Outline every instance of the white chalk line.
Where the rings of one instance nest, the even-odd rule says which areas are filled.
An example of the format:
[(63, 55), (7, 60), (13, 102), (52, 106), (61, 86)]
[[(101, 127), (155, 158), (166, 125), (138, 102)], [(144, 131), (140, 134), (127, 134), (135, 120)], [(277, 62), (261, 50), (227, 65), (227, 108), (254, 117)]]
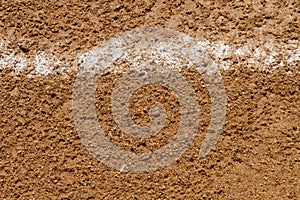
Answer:
[[(200, 48), (204, 48), (209, 54), (221, 70), (225, 70), (237, 67), (241, 64), (248, 66), (256, 66), (260, 70), (273, 70), (285, 66), (291, 66), (296, 65), (296, 63), (300, 61), (300, 48), (299, 41), (294, 40), (287, 43), (279, 44), (265, 43), (258, 46), (251, 43), (242, 45), (231, 45), (220, 42), (216, 43), (208, 41), (199, 41), (198, 44)], [(16, 55), (9, 46), (9, 42), (5, 41), (0, 41), (0, 69), (10, 69), (15, 74), (19, 74), (30, 67), (32, 68), (29, 75), (38, 76), (46, 76), (51, 74), (56, 71), (63, 74), (69, 74), (77, 71), (76, 66), (80, 66), (82, 62), (84, 62), (89, 52), (77, 56), (77, 59), (73, 62), (69, 63), (65, 63), (61, 61), (50, 52), (37, 52), (33, 59), (26, 58), (20, 55)], [(171, 57), (166, 54), (158, 57), (158, 59), (164, 59), (165, 62), (171, 66), (178, 66), (180, 59)], [(130, 63), (137, 66), (140, 63), (133, 60)], [(136, 61), (140, 59), (138, 56)]]

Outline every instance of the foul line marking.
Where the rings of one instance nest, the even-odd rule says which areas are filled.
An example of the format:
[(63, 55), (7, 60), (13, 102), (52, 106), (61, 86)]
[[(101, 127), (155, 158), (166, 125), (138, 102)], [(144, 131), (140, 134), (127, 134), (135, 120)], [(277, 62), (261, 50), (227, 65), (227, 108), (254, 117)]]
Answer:
[[(225, 70), (237, 67), (233, 59), (238, 59), (238, 65), (241, 64), (248, 66), (258, 66), (258, 69), (263, 70), (272, 70), (281, 67), (295, 64), (300, 61), (300, 46), (298, 41), (294, 40), (288, 43), (278, 44), (266, 43), (259, 45), (252, 43), (241, 45), (229, 45), (221, 42), (215, 43), (208, 41), (198, 41), (198, 45), (206, 50), (221, 70)], [(49, 75), (56, 70), (63, 74), (67, 74), (78, 71), (77, 70), (76, 66), (81, 65), (89, 54), (89, 52), (79, 55), (77, 57), (75, 61), (71, 63), (64, 63), (61, 61), (50, 52), (37, 52), (32, 59), (28, 59), (20, 55), (15, 55), (9, 44), (9, 40), (0, 41), (0, 69), (11, 69), (15, 74), (19, 74), (26, 69), (32, 67), (30, 75), (44, 76)], [(162, 57), (171, 65), (178, 62), (178, 59), (166, 55)]]

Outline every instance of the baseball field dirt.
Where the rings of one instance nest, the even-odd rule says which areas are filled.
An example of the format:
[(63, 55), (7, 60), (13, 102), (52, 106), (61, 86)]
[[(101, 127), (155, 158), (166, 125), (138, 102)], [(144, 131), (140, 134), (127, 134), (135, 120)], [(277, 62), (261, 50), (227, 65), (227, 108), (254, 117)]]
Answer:
[[(268, 0), (220, 1), (197, 0), (152, 1), (148, 0), (102, 1), (75, 0), (71, 1), (56, 1), (0, 0), (0, 199), (293, 199), (300, 200), (300, 2), (296, 0)], [(222, 131), (215, 145), (205, 157), (199, 159), (199, 151), (209, 127), (211, 104), (209, 92), (201, 75), (193, 68), (183, 67), (181, 72), (193, 89), (199, 103), (200, 117), (197, 132), (188, 149), (177, 159), (161, 169), (142, 173), (121, 171), (106, 165), (90, 153), (79, 134), (75, 122), (73, 108), (73, 93), (77, 73), (89, 52), (100, 44), (116, 34), (138, 28), (157, 28), (179, 32), (193, 38), (206, 50), (210, 60), (216, 63), (221, 74), (226, 95), (226, 116)], [(167, 114), (167, 125), (155, 136), (148, 138), (137, 138), (123, 132), (114, 120), (111, 103), (114, 87), (122, 77), (122, 73), (107, 70), (99, 81), (95, 97), (95, 104), (97, 119), (107, 138), (114, 144), (128, 152), (139, 153), (156, 151), (165, 146), (174, 138), (180, 125), (180, 107), (175, 94), (166, 87), (152, 84), (140, 88), (132, 94), (129, 109), (133, 119), (137, 124), (146, 125), (150, 122), (149, 109), (155, 102), (160, 102)], [(132, 66), (123, 60), (117, 60), (112, 67), (126, 70)]]

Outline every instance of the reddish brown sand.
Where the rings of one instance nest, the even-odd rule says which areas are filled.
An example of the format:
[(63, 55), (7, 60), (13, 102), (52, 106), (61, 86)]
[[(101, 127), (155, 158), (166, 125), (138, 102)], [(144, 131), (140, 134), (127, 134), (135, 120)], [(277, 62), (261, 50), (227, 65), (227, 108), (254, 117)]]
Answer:
[[(224, 129), (214, 149), (203, 159), (198, 159), (199, 148), (207, 129), (209, 104), (207, 93), (198, 74), (187, 70), (183, 72), (195, 89), (203, 112), (198, 133), (191, 146), (182, 157), (162, 170), (143, 174), (123, 173), (107, 167), (101, 163), (87, 151), (76, 132), (72, 112), (72, 93), (75, 74), (63, 76), (57, 75), (27, 77), (25, 74), (13, 75), (7, 70), (0, 71), (0, 199), (206, 199), (300, 199), (300, 67), (299, 62), (290, 67), (284, 66), (272, 72), (257, 70), (259, 66), (249, 67), (237, 61), (235, 68), (222, 72), (228, 100), (226, 122)], [(227, 3), (204, 1), (200, 3), (189, 1), (103, 1), (99, 2), (89, 1), (37, 1), (4, 1), (0, 2), (0, 36), (9, 39), (15, 52), (29, 58), (38, 51), (50, 51), (63, 60), (75, 60), (77, 55), (88, 51), (113, 34), (138, 27), (164, 27), (179, 31), (201, 40), (222, 41), (232, 44), (243, 43), (251, 38), (258, 42), (272, 41), (276, 43), (282, 43), (292, 40), (300, 40), (300, 1), (244, 1)], [(168, 126), (157, 137), (147, 141), (136, 141), (128, 136), (121, 135), (119, 131), (109, 132), (114, 125), (109, 107), (99, 107), (98, 112), (99, 121), (113, 142), (129, 151), (140, 152), (158, 148), (167, 143), (169, 138), (177, 132)], [(153, 93), (154, 87), (169, 99), (174, 98), (170, 92), (158, 86), (142, 88), (133, 95), (133, 102), (137, 102), (138, 106), (132, 106), (131, 113), (141, 117), (135, 120), (142, 124), (148, 120), (147, 116), (139, 114), (141, 108), (149, 106), (143, 99), (148, 95), (156, 102), (158, 94)], [(102, 97), (102, 104), (109, 105), (112, 88), (112, 83), (118, 79), (117, 75), (107, 73), (99, 83), (97, 101)], [(178, 105), (171, 111), (170, 102), (165, 102), (166, 111), (176, 112)], [(178, 116), (174, 115), (168, 116), (178, 124)]]

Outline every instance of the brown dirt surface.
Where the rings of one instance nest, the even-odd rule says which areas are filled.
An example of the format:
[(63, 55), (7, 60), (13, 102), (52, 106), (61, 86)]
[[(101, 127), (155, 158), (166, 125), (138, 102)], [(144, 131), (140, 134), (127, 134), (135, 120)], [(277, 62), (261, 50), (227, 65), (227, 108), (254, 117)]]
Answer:
[[(258, 66), (247, 67), (241, 60), (235, 60), (232, 68), (221, 71), (227, 96), (227, 113), (224, 129), (214, 149), (205, 157), (199, 160), (199, 150), (208, 126), (210, 103), (208, 93), (199, 74), (192, 70), (186, 70), (182, 72), (195, 90), (203, 114), (199, 123), (199, 130), (191, 146), (179, 159), (163, 169), (147, 173), (130, 173), (120, 172), (102, 164), (86, 149), (76, 131), (72, 109), (72, 95), (75, 78), (75, 71), (63, 76), (55, 73), (45, 76), (29, 76), (25, 73), (13, 75), (10, 69), (0, 69), (0, 199), (7, 199), (296, 199), (300, 199), (300, 66), (298, 60), (292, 66), (286, 65), (272, 71), (261, 71)], [(167, 28), (184, 33), (198, 40), (221, 41), (230, 44), (242, 44), (251, 41), (255, 45), (271, 41), (275, 44), (283, 44), (293, 40), (300, 41), (300, 1), (257, 1), (163, 1), (134, 0), (118, 1), (53, 1), (1, 0), (0, 5), (0, 40), (8, 38), (10, 47), (14, 52), (30, 59), (39, 51), (51, 52), (63, 61), (75, 61), (80, 54), (87, 52), (114, 34), (139, 27), (152, 27)], [(147, 110), (153, 102), (159, 101), (164, 105), (168, 115), (168, 124), (156, 137), (145, 140), (138, 140), (122, 133), (114, 123), (109, 104), (114, 84), (121, 75), (107, 72), (100, 81), (96, 98), (98, 120), (112, 142), (128, 151), (139, 152), (155, 150), (167, 144), (176, 132), (178, 125), (179, 106), (173, 94), (165, 88), (154, 85), (146, 86), (137, 91), (133, 96), (130, 110), (137, 123), (146, 124), (149, 120)], [(71, 64), (68, 68), (76, 68)]]

